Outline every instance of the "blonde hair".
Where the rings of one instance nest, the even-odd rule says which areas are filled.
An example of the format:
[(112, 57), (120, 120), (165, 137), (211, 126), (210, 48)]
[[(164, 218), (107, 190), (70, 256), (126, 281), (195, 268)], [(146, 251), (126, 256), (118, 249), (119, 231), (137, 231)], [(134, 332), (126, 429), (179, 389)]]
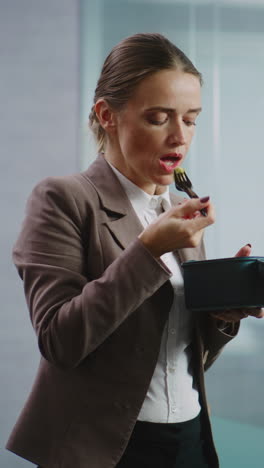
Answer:
[[(99, 98), (104, 98), (113, 109), (118, 111), (124, 106), (133, 93), (138, 84), (147, 76), (161, 70), (176, 68), (196, 76), (202, 86), (202, 75), (185, 54), (165, 37), (157, 33), (141, 33), (129, 37), (123, 40), (115, 46), (105, 60), (96, 88), (94, 98), (94, 105)], [(98, 150), (103, 152), (104, 148), (106, 135), (98, 119), (93, 104), (89, 117), (89, 126), (93, 132), (97, 141)]]

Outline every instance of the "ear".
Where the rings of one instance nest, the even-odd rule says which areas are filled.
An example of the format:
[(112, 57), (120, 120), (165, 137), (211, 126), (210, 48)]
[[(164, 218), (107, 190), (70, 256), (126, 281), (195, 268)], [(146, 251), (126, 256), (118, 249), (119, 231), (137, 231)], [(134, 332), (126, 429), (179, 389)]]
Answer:
[(116, 116), (114, 112), (109, 105), (105, 99), (101, 98), (96, 103), (94, 108), (101, 126), (107, 132), (111, 132), (115, 130), (116, 124)]

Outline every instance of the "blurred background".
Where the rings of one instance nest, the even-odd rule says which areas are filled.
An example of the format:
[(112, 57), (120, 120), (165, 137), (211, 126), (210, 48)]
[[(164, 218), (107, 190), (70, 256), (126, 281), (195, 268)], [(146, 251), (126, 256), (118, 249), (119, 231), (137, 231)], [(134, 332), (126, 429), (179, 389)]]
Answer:
[[(243, 244), (252, 243), (252, 255), (264, 256), (262, 206), (262, 183), (264, 164), (262, 153), (264, 109), (264, 0), (185, 0), (22, 0), (0, 0), (0, 43), (2, 64), (0, 78), (1, 145), (0, 198), (2, 218), (1, 239), (1, 288), (2, 304), (0, 336), (1, 355), (0, 370), (1, 387), (0, 398), (0, 466), (4, 468), (29, 467), (33, 465), (4, 450), (6, 440), (29, 393), (39, 361), (35, 337), (31, 327), (20, 281), (11, 260), (11, 251), (23, 219), (26, 200), (35, 184), (46, 176), (67, 174), (85, 169), (96, 156), (95, 144), (86, 127), (97, 79), (105, 56), (118, 41), (136, 32), (159, 32), (165, 35), (183, 50), (203, 74), (203, 111), (198, 120), (197, 133), (185, 167), (200, 195), (210, 195), (217, 209), (217, 223), (206, 232), (208, 258), (232, 257)], [(214, 366), (207, 374), (208, 397), (210, 402), (215, 439), (223, 468), (259, 468), (263, 467), (264, 409), (262, 402), (264, 386), (264, 320), (248, 319), (243, 321), (239, 337), (230, 344)]]

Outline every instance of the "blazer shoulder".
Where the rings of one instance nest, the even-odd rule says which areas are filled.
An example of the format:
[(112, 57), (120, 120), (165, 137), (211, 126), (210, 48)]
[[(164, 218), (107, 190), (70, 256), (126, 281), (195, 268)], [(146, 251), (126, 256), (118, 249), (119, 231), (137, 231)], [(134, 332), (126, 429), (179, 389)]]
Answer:
[(65, 176), (47, 177), (36, 184), (27, 200), (26, 209), (26, 215), (32, 216), (38, 212), (49, 217), (57, 217), (70, 219), (77, 224), (81, 223), (86, 219), (88, 214), (93, 212), (99, 205), (99, 201), (98, 194), (93, 185), (88, 179), (83, 177), (81, 172)]
[(96, 193), (95, 188), (89, 178), (85, 177), (83, 172), (73, 174), (64, 176), (50, 176), (43, 179), (34, 186), (32, 193), (38, 192), (45, 193), (55, 193), (77, 197), (80, 195), (88, 197), (89, 195), (91, 196)]
[(42, 180), (36, 184), (32, 192), (32, 196), (37, 193), (42, 195), (51, 196), (62, 196), (66, 199), (70, 198), (75, 199), (88, 199), (92, 198), (97, 197), (97, 193), (95, 188), (91, 181), (86, 177), (83, 176), (83, 173), (75, 173), (75, 174), (63, 176), (50, 176)]

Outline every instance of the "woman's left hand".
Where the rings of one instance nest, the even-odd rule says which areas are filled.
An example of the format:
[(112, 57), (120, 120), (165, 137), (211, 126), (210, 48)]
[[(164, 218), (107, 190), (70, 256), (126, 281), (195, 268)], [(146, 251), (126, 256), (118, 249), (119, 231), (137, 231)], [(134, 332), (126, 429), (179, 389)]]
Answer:
[[(227, 309), (219, 311), (211, 312), (211, 316), (218, 320), (222, 320), (226, 322), (236, 322), (249, 316), (257, 318), (264, 318), (264, 308), (242, 308), (240, 309)], [(247, 244), (240, 249), (234, 257), (238, 257), (249, 256), (251, 252), (251, 245)]]
[(211, 317), (212, 315), (215, 319), (220, 320), (227, 322), (237, 322), (249, 316), (257, 318), (263, 318), (264, 316), (264, 308), (245, 308), (243, 309), (232, 309), (228, 310), (228, 309), (221, 311), (211, 312)]

